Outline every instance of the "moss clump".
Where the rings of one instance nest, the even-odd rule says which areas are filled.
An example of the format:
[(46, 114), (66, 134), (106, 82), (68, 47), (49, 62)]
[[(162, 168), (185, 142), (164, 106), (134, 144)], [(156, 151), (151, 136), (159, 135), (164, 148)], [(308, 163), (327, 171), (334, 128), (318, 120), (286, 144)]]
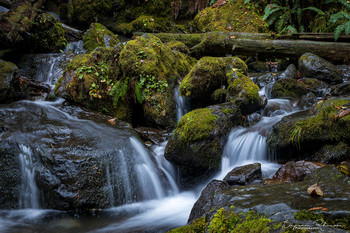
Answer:
[(216, 115), (212, 114), (213, 110), (211, 109), (204, 108), (202, 109), (197, 109), (188, 113), (184, 116), (183, 116), (178, 124), (175, 132), (174, 133), (180, 136), (180, 140), (184, 140), (189, 144), (195, 141), (200, 140), (207, 137), (213, 130), (217, 120), (218, 119)]
[(228, 88), (228, 92), (227, 101), (231, 101), (237, 105), (241, 108), (243, 114), (248, 114), (256, 111), (264, 105), (264, 104), (258, 93), (260, 89), (249, 77), (242, 75), (239, 71), (235, 71), (230, 80), (230, 84)]
[(281, 79), (276, 82), (272, 88), (271, 93), (271, 97), (274, 98), (281, 98), (298, 99), (303, 95), (304, 95), (308, 94), (307, 85), (300, 81), (296, 79), (289, 79), (285, 78), (287, 79)]
[(9, 88), (10, 81), (12, 80), (12, 76), (14, 72), (18, 69), (16, 65), (10, 62), (5, 61), (0, 59), (0, 90), (6, 89)]
[(65, 33), (61, 24), (54, 19), (50, 14), (43, 13), (35, 8), (29, 3), (26, 3), (8, 12), (1, 17), (0, 22), (2, 26), (0, 34), (0, 40), (9, 47), (17, 48), (23, 48), (30, 51), (43, 52), (55, 52), (62, 48), (66, 45)]
[(324, 226), (331, 226), (342, 229), (342, 230), (349, 231), (350, 229), (350, 220), (347, 218), (332, 218), (329, 216), (319, 213), (309, 212), (311, 211), (305, 210), (301, 210), (293, 214), (296, 220), (311, 220), (315, 222)]
[[(323, 145), (328, 144), (333, 145), (340, 142), (349, 142), (350, 140), (350, 115), (340, 118), (336, 118), (340, 111), (337, 106), (348, 106), (350, 103), (350, 99), (333, 99), (319, 102), (313, 109), (312, 116), (298, 117), (294, 119), (286, 119), (274, 126), (267, 139), (267, 143), (272, 147), (270, 148), (281, 150), (281, 153), (288, 155), (296, 154), (300, 156), (306, 153), (313, 153), (319, 150)], [(298, 153), (294, 151), (298, 149)]]
[(216, 58), (218, 57), (202, 57), (192, 69), (186, 76), (183, 80), (180, 85), (180, 94), (191, 98), (197, 100), (209, 102), (212, 94), (215, 90), (219, 88), (223, 85), (226, 86), (228, 85), (227, 76), (226, 77), (227, 72), (233, 68), (241, 70), (243, 74), (247, 72), (247, 66), (241, 59), (234, 57)]
[(112, 0), (96, 0), (92, 1), (84, 0), (75, 0), (73, 1), (69, 1), (68, 4), (68, 17), (70, 24), (80, 26), (87, 26), (89, 25), (97, 20), (103, 19), (105, 15), (107, 15), (111, 14), (113, 7), (114, 1)]
[(208, 221), (206, 221), (204, 217), (198, 219), (189, 225), (169, 231), (168, 233), (194, 232), (201, 232), (218, 233), (224, 232), (241, 233), (256, 232), (267, 233), (273, 230), (277, 230), (281, 228), (282, 224), (275, 223), (271, 220), (264, 216), (252, 211), (250, 211), (245, 214), (240, 213), (238, 214), (234, 212), (233, 207), (229, 209), (220, 208), (213, 217), (213, 218)]
[(92, 23), (89, 28), (83, 36), (84, 47), (87, 51), (89, 53), (93, 50), (98, 47), (106, 47), (118, 45), (119, 41), (116, 35), (115, 35), (104, 26), (98, 23)]
[(212, 95), (211, 98), (213, 103), (214, 102), (216, 104), (225, 102), (227, 97), (228, 93), (227, 89), (223, 89), (222, 88), (215, 90)]
[(178, 31), (175, 26), (174, 23), (167, 18), (161, 17), (157, 17), (144, 15), (141, 16), (129, 23), (121, 23), (116, 26), (115, 26), (114, 30), (116, 31), (127, 35), (137, 31), (148, 32), (152, 33), (157, 32), (176, 32)]
[(189, 53), (189, 48), (183, 43), (182, 42), (173, 40), (174, 41), (170, 41), (166, 43), (166, 47), (167, 45), (170, 49), (174, 50), (187, 54)]
[(244, 0), (238, 0), (236, 1), (231, 1), (221, 6), (214, 7), (214, 6), (206, 8), (197, 14), (194, 20), (194, 24), (200, 32), (217, 31), (247, 32), (257, 33), (258, 32), (268, 32), (267, 25), (262, 19), (262, 16), (257, 13), (258, 10), (250, 3), (244, 5)]

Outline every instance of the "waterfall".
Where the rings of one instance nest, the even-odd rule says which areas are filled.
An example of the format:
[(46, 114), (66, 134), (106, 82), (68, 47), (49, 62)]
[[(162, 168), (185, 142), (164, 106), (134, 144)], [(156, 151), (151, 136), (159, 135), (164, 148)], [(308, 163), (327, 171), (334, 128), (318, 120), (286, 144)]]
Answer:
[(35, 180), (35, 169), (32, 150), (30, 148), (23, 145), (19, 145), (20, 150), (19, 157), (21, 172), (21, 182), (19, 202), (19, 207), (22, 208), (28, 208), (37, 209), (39, 208), (39, 204), (38, 191)]
[(190, 108), (188, 100), (184, 97), (179, 95), (179, 86), (177, 86), (174, 90), (174, 96), (176, 105), (177, 121), (178, 123), (184, 114), (185, 115), (188, 111), (189, 113)]
[(266, 133), (271, 129), (273, 125), (280, 121), (283, 117), (295, 111), (289, 100), (279, 99), (270, 99), (263, 112), (266, 116), (263, 117), (261, 121), (249, 128), (238, 127), (233, 129), (230, 133), (224, 149), (221, 165), (221, 170), (217, 177), (218, 179), (222, 179), (227, 173), (235, 167), (258, 162), (262, 164), (262, 171), (264, 176), (270, 176), (278, 168), (277, 164), (273, 163), (273, 159), (268, 157), (268, 150), (266, 142)]

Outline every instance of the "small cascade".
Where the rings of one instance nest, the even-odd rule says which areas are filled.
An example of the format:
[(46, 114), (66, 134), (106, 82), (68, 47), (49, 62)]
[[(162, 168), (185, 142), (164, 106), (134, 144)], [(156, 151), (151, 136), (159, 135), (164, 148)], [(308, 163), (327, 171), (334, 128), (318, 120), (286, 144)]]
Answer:
[(83, 46), (84, 44), (82, 40), (78, 40), (80, 41), (69, 42), (71, 43), (67, 44), (66, 49), (65, 47), (64, 53), (71, 53), (78, 54), (82, 54), (86, 53), (86, 51)]
[(21, 185), (20, 190), (19, 207), (22, 208), (28, 208), (37, 209), (39, 208), (39, 204), (38, 191), (35, 180), (35, 169), (32, 150), (30, 148), (23, 145), (19, 145), (20, 150), (19, 157), (21, 172)]
[(179, 86), (175, 88), (174, 92), (174, 96), (176, 104), (177, 122), (179, 122), (182, 116), (189, 112), (190, 108), (188, 100), (184, 97), (179, 95)]
[(261, 163), (264, 176), (270, 176), (279, 166), (270, 161), (274, 159), (268, 157), (268, 148), (266, 142), (266, 135), (273, 125), (280, 121), (283, 117), (296, 110), (292, 106), (289, 100), (277, 99), (272, 99), (267, 101), (268, 103), (263, 113), (268, 116), (263, 117), (261, 121), (249, 128), (240, 127), (233, 129), (229, 135), (227, 142), (225, 146), (222, 161), (221, 171), (217, 178), (222, 179), (231, 170), (235, 167), (257, 162)]
[(2, 6), (0, 6), (0, 16), (1, 14), (1, 13), (5, 13), (9, 11), (10, 10)]

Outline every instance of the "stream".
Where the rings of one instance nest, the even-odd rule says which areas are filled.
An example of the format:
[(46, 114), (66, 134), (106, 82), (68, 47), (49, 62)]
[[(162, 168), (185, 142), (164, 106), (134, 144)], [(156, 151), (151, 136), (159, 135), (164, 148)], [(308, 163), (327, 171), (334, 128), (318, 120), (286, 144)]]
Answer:
[[(167, 140), (148, 149), (140, 139), (135, 131), (127, 127), (112, 126), (100, 115), (66, 104), (62, 98), (54, 101), (22, 101), (0, 106), (0, 126), (5, 124), (6, 130), (0, 132), (0, 142), (4, 145), (16, 144), (17, 159), (20, 165), (19, 172), (21, 179), (18, 185), (19, 193), (17, 209), (0, 210), (0, 232), (163, 232), (186, 224), (192, 207), (201, 193), (196, 191), (181, 192), (177, 184), (175, 169), (163, 156)], [(269, 155), (266, 142), (266, 132), (283, 117), (297, 110), (288, 100), (276, 99), (269, 99), (266, 108), (273, 106), (274, 111), (262, 111), (262, 119), (256, 124), (248, 128), (239, 127), (232, 130), (227, 139), (223, 155), (221, 171), (212, 178), (221, 179), (234, 167), (256, 162), (262, 163), (263, 177), (270, 177), (279, 167)], [(91, 216), (73, 214), (69, 212), (46, 209), (43, 195), (48, 195), (40, 188), (48, 184), (54, 184), (62, 198), (61, 202), (66, 203), (79, 197), (79, 194), (60, 184), (58, 180), (73, 179), (80, 176), (82, 180), (86, 179), (84, 184), (75, 183), (76, 188), (83, 188), (87, 185), (101, 185), (107, 196), (102, 197), (115, 206), (93, 211)], [(38, 81), (44, 82), (53, 87), (63, 71), (61, 67), (70, 57), (64, 54), (39, 54), (24, 56), (19, 65), (22, 73), (32, 76)], [(174, 90), (176, 101), (178, 120), (189, 110), (189, 104), (187, 100), (179, 96), (178, 87)], [(96, 169), (96, 176), (101, 175), (96, 181), (79, 173), (77, 167), (87, 166), (87, 169)], [(69, 45), (65, 52), (84, 53), (81, 42), (74, 42)], [(46, 182), (37, 185), (38, 175)], [(48, 163), (56, 174), (46, 168)], [(265, 94), (263, 89), (260, 94)]]

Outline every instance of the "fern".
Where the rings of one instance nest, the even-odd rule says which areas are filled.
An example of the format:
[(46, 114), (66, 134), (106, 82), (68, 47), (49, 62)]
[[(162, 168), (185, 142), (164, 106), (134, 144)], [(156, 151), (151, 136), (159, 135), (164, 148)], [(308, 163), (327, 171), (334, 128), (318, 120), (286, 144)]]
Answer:
[(142, 85), (142, 84), (136, 81), (135, 86), (135, 93), (137, 100), (141, 105), (143, 101), (143, 94), (141, 89)]

